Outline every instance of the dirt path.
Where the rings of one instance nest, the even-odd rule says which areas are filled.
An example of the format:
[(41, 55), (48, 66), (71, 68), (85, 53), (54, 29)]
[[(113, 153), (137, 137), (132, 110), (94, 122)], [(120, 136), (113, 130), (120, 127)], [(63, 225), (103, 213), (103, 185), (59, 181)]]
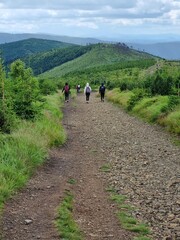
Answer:
[[(172, 145), (168, 138), (168, 134), (163, 133), (159, 128), (146, 124), (126, 114), (118, 108), (113, 106), (109, 102), (102, 103), (92, 94), (89, 105), (85, 103), (84, 96), (80, 95), (76, 100), (65, 105), (64, 112), (64, 125), (67, 130), (69, 138), (66, 145), (58, 149), (52, 150), (48, 161), (29, 182), (26, 188), (6, 204), (3, 219), (3, 231), (5, 240), (46, 239), (51, 240), (60, 239), (53, 222), (56, 218), (57, 208), (63, 199), (65, 190), (68, 189), (73, 192), (75, 198), (74, 207), (74, 217), (83, 232), (87, 240), (95, 239), (96, 240), (106, 239), (119, 240), (125, 240), (132, 239), (131, 233), (122, 230), (115, 215), (116, 209), (112, 202), (109, 200), (109, 196), (105, 189), (110, 185), (116, 188), (121, 194), (125, 194), (129, 199), (138, 209), (135, 216), (151, 224), (154, 233), (154, 239), (160, 240), (165, 239), (180, 239), (180, 232), (179, 225), (180, 213), (179, 186), (180, 149)], [(111, 169), (110, 173), (104, 173), (99, 169), (106, 163), (111, 164)], [(72, 185), (67, 182), (71, 179), (75, 179), (76, 184)]]

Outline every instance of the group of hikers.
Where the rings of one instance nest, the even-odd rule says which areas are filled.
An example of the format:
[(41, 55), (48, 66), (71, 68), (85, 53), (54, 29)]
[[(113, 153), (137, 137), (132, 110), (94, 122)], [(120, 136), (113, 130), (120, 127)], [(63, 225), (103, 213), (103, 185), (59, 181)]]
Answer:
[[(66, 83), (62, 90), (62, 91), (64, 94), (65, 98), (65, 102), (69, 102), (70, 88), (69, 84), (67, 83)], [(89, 103), (90, 95), (92, 90), (89, 84), (90, 83), (87, 83), (84, 89), (84, 93), (86, 97), (86, 103)], [(104, 84), (105, 83), (102, 83), (99, 88), (99, 93), (101, 98), (101, 102), (104, 102), (105, 92), (106, 88)], [(76, 87), (77, 93), (79, 93), (81, 88), (82, 87), (78, 84)]]

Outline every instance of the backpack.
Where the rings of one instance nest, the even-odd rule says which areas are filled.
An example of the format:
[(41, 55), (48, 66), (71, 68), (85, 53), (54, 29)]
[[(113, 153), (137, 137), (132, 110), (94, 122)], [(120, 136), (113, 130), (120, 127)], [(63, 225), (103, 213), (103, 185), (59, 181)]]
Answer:
[(103, 93), (105, 92), (105, 86), (101, 86), (100, 88), (100, 92)]
[(90, 93), (90, 87), (88, 87), (90, 86), (86, 87), (86, 93)]
[(69, 86), (67, 85), (66, 84), (64, 89), (66, 94), (67, 93), (69, 92)]

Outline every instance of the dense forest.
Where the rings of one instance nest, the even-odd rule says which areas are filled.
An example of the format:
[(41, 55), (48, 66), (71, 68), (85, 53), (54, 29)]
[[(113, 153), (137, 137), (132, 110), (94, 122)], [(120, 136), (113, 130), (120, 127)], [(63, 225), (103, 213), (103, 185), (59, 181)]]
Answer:
[(28, 62), (28, 59), (31, 55), (39, 53), (45, 53), (52, 50), (59, 49), (67, 48), (71, 46), (75, 46), (75, 45), (67, 43), (57, 41), (53, 41), (42, 39), (35, 39), (31, 38), (29, 39), (23, 40), (10, 43), (0, 44), (0, 49), (1, 57), (2, 57), (4, 61), (4, 65), (7, 66), (11, 64), (14, 61), (18, 59), (28, 58), (27, 59), (26, 61)]

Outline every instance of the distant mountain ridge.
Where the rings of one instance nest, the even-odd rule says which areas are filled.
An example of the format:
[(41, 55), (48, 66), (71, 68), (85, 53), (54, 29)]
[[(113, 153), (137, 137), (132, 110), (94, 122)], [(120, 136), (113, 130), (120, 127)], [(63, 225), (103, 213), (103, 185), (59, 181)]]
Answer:
[(92, 44), (106, 42), (101, 40), (93, 38), (86, 38), (76, 37), (66, 36), (54, 35), (44, 34), (28, 33), (16, 34), (4, 33), (0, 33), (0, 44), (5, 43), (6, 43), (23, 40), (31, 38), (35, 38), (42, 39), (58, 41), (69, 43), (73, 44), (82, 45)]
[[(129, 46), (133, 46), (133, 48), (138, 50), (143, 51), (143, 50), (151, 54), (170, 60), (180, 60), (180, 40), (178, 41), (166, 42), (162, 40), (159, 43), (157, 38), (157, 43), (146, 44), (138, 43), (134, 42), (137, 40), (130, 42), (124, 38), (123, 37), (118, 40), (112, 41), (93, 38), (72, 37), (70, 36), (53, 35), (47, 34), (26, 33), (18, 34), (4, 33), (0, 33), (0, 44), (23, 40), (31, 38), (45, 39), (50, 40), (58, 41), (72, 44), (83, 45), (101, 43), (112, 43), (123, 42)], [(144, 42), (147, 42), (147, 38), (146, 41)]]

